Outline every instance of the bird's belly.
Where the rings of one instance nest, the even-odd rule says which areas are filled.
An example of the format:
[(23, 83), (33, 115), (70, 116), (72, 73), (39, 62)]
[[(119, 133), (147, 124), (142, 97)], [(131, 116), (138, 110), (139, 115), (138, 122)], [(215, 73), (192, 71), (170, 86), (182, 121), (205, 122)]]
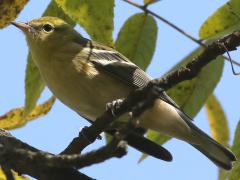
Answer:
[(142, 114), (140, 118), (140, 122), (142, 126), (148, 129), (151, 129), (170, 136), (173, 136), (177, 138), (187, 140), (191, 131), (189, 127), (186, 123), (179, 115), (175, 109), (174, 107), (163, 101), (159, 99), (158, 98), (155, 102), (153, 107), (147, 110)]
[(106, 103), (110, 102), (113, 100), (125, 97), (127, 96), (130, 90), (126, 85), (116, 79), (112, 78), (105, 74), (96, 74), (92, 76), (86, 76), (85, 72), (80, 72), (72, 70), (66, 68), (63, 73), (56, 70), (58, 69), (47, 72), (42, 72), (42, 74), (46, 83), (49, 88), (58, 99), (66, 105), (83, 116), (93, 121), (98, 117), (105, 111), (106, 107)]

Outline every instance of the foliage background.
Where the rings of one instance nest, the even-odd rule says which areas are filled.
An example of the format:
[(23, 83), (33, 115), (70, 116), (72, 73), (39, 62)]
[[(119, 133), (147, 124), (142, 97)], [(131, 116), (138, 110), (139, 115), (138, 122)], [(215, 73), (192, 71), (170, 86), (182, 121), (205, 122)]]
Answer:
[[(116, 159), (112, 159), (104, 163), (87, 168), (82, 171), (91, 176), (100, 179), (160, 179), (174, 179), (178, 178), (185, 179), (216, 179), (218, 172), (217, 167), (200, 153), (187, 144), (177, 140), (172, 140), (163, 145), (172, 152), (174, 158), (173, 162), (168, 163), (149, 157), (143, 163), (137, 164), (139, 157), (142, 154), (130, 148), (127, 156), (120, 160)], [(28, 50), (23, 34), (13, 27), (8, 27), (0, 31), (1, 64), (0, 69), (1, 94), (0, 101), (0, 114), (3, 114), (10, 109), (24, 105), (24, 81), (26, 61)], [(89, 123), (80, 119), (78, 115), (57, 101), (48, 115), (38, 120), (29, 123), (21, 129), (13, 130), (13, 135), (40, 149), (51, 152), (57, 153), (67, 146), (71, 139), (79, 133), (79, 128), (86, 126)], [(208, 2), (207, 0), (199, 1), (191, 1), (185, 0), (181, 1), (165, 0), (151, 6), (150, 9), (168, 19), (188, 32), (193, 36), (198, 37), (198, 31), (203, 22), (219, 7), (228, 1), (221, 0)], [(157, 46), (152, 63), (148, 69), (149, 74), (153, 77), (158, 77), (162, 75), (180, 60), (197, 47), (197, 45), (161, 22), (157, 21), (159, 29), (158, 35)], [(216, 88), (215, 93), (221, 102), (229, 121), (230, 132), (232, 141), (235, 128), (239, 119), (238, 91), (240, 93), (239, 78), (232, 75), (230, 68), (230, 64), (226, 63), (224, 69), (222, 79)], [(119, 0), (115, 0), (115, 22), (114, 38), (116, 38), (120, 28), (128, 17), (136, 13), (141, 11)], [(39, 1), (31, 0), (26, 6), (19, 16), (17, 20), (22, 21), (27, 21), (41, 16), (50, 1)], [(195, 119), (195, 123), (206, 132), (210, 133), (205, 110), (201, 110)], [(46, 100), (50, 95), (49, 91), (45, 91), (40, 101)], [(104, 143), (103, 141), (99, 141), (89, 148), (95, 148)], [(231, 53), (233, 59), (240, 59), (238, 53)], [(83, 29), (78, 26), (77, 29), (85, 36), (87, 36)], [(141, 0), (135, 2), (141, 3)]]

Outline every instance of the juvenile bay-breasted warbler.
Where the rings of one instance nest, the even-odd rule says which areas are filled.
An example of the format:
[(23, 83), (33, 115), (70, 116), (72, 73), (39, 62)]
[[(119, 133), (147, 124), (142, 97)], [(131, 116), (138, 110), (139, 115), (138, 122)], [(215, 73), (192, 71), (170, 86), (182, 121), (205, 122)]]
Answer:
[[(146, 73), (120, 53), (113, 49), (87, 39), (83, 37), (69, 25), (61, 19), (54, 17), (44, 17), (34, 20), (28, 23), (21, 23), (13, 22), (13, 24), (22, 30), (26, 36), (29, 48), (34, 61), (38, 68), (46, 84), (56, 97), (66, 105), (87, 119), (93, 121), (103, 113), (107, 103), (115, 99), (126, 97), (131, 90), (144, 86), (152, 79)], [(205, 155), (212, 161), (221, 168), (229, 170), (232, 166), (232, 161), (236, 160), (234, 154), (229, 150), (217, 142), (194, 125), (189, 117), (183, 112), (165, 92), (163, 92), (160, 99), (156, 100), (152, 108), (145, 111), (139, 118), (140, 126), (147, 129), (151, 129), (164, 134), (180, 139), (189, 143)]]

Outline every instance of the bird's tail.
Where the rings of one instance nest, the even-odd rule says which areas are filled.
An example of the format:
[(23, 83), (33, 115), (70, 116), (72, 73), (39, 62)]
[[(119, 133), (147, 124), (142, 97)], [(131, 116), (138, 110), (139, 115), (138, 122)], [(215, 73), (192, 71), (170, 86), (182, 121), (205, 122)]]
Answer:
[(192, 146), (199, 150), (201, 152), (209, 159), (215, 164), (219, 167), (224, 169), (227, 170), (231, 170), (232, 166), (232, 162), (236, 160), (236, 159), (232, 152), (227, 149), (221, 145), (217, 143), (204, 142), (203, 144), (198, 145), (192, 144)]
[(194, 141), (197, 143), (192, 143), (190, 144), (201, 152), (209, 159), (218, 166), (226, 170), (230, 170), (232, 167), (232, 162), (237, 160), (234, 154), (228, 149), (213, 139), (201, 130), (191, 122), (189, 117), (185, 114), (181, 112), (178, 112), (179, 114), (185, 121), (191, 129), (192, 132), (194, 137)]

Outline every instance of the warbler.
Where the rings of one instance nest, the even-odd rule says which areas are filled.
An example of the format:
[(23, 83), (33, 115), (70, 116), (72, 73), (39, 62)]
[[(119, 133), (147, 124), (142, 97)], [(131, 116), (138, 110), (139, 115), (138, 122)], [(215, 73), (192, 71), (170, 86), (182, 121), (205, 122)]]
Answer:
[[(48, 87), (56, 97), (66, 105), (87, 119), (93, 121), (102, 114), (105, 110), (107, 103), (117, 99), (126, 97), (130, 91), (140, 87), (146, 86), (152, 78), (123, 55), (114, 49), (85, 38), (64, 21), (56, 17), (44, 17), (25, 23), (13, 22), (12, 24), (21, 29), (24, 33), (33, 59), (40, 72), (43, 79)], [(235, 155), (228, 149), (210, 137), (192, 123), (192, 119), (187, 116), (171, 98), (163, 91), (160, 98), (155, 101), (153, 107), (143, 112), (139, 118), (139, 126), (144, 128), (153, 130), (166, 135), (171, 136), (189, 143), (201, 152), (219, 167), (228, 170), (232, 169), (232, 162), (236, 160)]]

